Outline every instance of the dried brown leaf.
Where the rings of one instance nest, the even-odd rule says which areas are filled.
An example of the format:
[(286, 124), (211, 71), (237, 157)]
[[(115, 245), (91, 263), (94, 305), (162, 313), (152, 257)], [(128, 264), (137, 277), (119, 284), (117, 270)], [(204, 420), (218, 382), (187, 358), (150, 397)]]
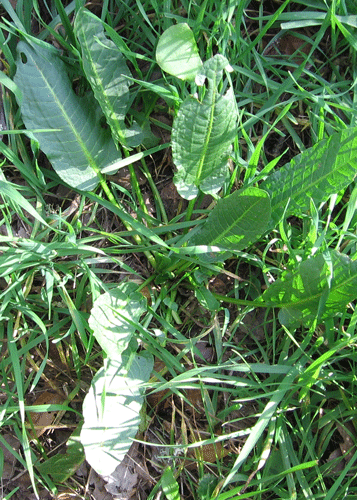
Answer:
[[(48, 412), (30, 412), (29, 415), (31, 419), (35, 429), (36, 437), (40, 437), (44, 433), (48, 427), (52, 425), (56, 417), (57, 413), (56, 411), (50, 411)], [(33, 403), (34, 406), (43, 405), (47, 405), (62, 404), (65, 398), (57, 393), (55, 393), (48, 391), (44, 391)]]

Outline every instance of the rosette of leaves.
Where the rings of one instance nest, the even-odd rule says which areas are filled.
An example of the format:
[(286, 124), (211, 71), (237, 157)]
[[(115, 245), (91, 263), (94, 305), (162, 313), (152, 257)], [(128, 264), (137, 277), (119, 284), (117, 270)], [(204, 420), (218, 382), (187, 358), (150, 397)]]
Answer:
[(197, 84), (201, 89), (201, 98), (195, 95), (189, 95), (182, 103), (174, 120), (172, 128), (172, 148), (173, 160), (177, 170), (174, 178), (174, 182), (179, 193), (182, 197), (188, 200), (194, 199), (200, 191), (209, 194), (216, 194), (221, 188), (227, 176), (228, 170), (228, 159), (232, 143), (235, 137), (238, 112), (233, 90), (230, 86), (225, 93), (221, 93), (219, 89), (223, 76), (223, 69), (231, 71), (228, 61), (224, 56), (218, 54), (202, 64), (193, 35), (187, 25), (179, 24), (168, 29), (162, 36), (159, 42), (156, 54), (157, 60), (162, 69), (182, 79), (191, 80), (195, 78)]

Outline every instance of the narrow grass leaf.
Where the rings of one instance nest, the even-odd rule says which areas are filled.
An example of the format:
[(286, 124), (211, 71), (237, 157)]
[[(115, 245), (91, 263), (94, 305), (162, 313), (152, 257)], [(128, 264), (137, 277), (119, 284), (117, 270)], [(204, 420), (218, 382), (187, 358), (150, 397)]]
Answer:
[(173, 160), (178, 170), (174, 177), (174, 182), (178, 191), (182, 197), (189, 200), (195, 198), (200, 190), (205, 193), (216, 194), (222, 186), (226, 178), (228, 170), (228, 158), (236, 133), (236, 125), (238, 114), (236, 102), (233, 90), (230, 86), (225, 95), (220, 94), (217, 87), (222, 78), (224, 68), (228, 66), (228, 62), (226, 58), (220, 55), (216, 55), (205, 63), (203, 70), (208, 82), (208, 88), (202, 102), (192, 96), (187, 97), (182, 104), (173, 122), (172, 135), (172, 148)]
[(87, 461), (98, 473), (106, 476), (111, 474), (127, 453), (138, 430), (141, 421), (140, 412), (144, 398), (143, 393), (143, 384), (148, 381), (153, 367), (153, 358), (148, 353), (144, 352), (139, 354), (134, 353), (130, 356), (124, 355), (115, 360), (109, 358), (104, 367), (99, 370), (93, 379), (91, 387), (84, 400), (83, 407), (84, 422), (81, 434), (81, 441), (84, 447)]
[(268, 424), (275, 413), (278, 406), (284, 397), (287, 391), (291, 389), (294, 380), (299, 371), (295, 368), (291, 368), (289, 373), (285, 376), (283, 380), (266, 406), (254, 427), (252, 428), (248, 438), (245, 443), (231, 470), (224, 481), (224, 486), (228, 485), (234, 481), (235, 476), (257, 443)]
[(10, 181), (0, 179), (0, 191), (2, 196), (9, 198), (10, 204), (17, 205), (25, 210), (37, 220), (42, 224), (48, 227), (48, 225), (38, 212), (34, 208), (21, 194), (18, 190), (19, 186), (9, 182)]
[[(338, 478), (334, 482), (334, 483), (328, 491), (324, 497), (324, 500), (333, 500), (337, 498), (337, 494), (338, 490), (342, 487), (344, 478), (349, 474), (356, 477), (355, 472), (351, 473), (349, 472), (352, 467), (356, 464), (357, 458), (357, 450), (352, 457), (342, 470)], [(349, 497), (345, 496), (339, 498), (348, 498), (352, 499), (355, 495)]]
[(27, 129), (48, 129), (48, 131), (34, 134), (58, 175), (68, 184), (73, 187), (85, 191), (93, 190), (99, 181), (99, 173), (103, 168), (117, 159), (119, 155), (109, 133), (100, 126), (96, 113), (96, 105), (94, 100), (80, 99), (74, 92), (64, 64), (59, 55), (52, 50), (51, 46), (31, 46), (24, 42), (20, 42), (17, 47), (18, 54), (17, 69), (14, 81), (21, 91), (23, 98), (21, 104), (22, 117)]
[(63, 2), (60, 0), (54, 0), (54, 2), (63, 26), (65, 29), (66, 37), (68, 37), (70, 42), (75, 46), (76, 41), (75, 38), (73, 31), (73, 26), (66, 10), (64, 7)]
[(336, 133), (295, 157), (292, 161), (272, 174), (262, 183), (260, 187), (270, 193), (272, 210), (272, 227), (278, 223), (286, 210), (285, 215), (299, 215), (309, 210), (311, 197), (316, 204), (327, 200), (329, 196), (346, 188), (355, 178), (357, 171), (357, 128), (349, 128)]
[(21, 93), (17, 86), (6, 74), (1, 71), (0, 74), (0, 83), (13, 92), (16, 97), (18, 101), (20, 101), (22, 97)]
[(25, 412), (24, 389), (24, 378), (17, 349), (15, 337), (16, 333), (13, 328), (14, 324), (10, 320), (7, 326), (8, 340), (7, 344), (9, 351), (15, 381), (17, 398), (18, 398), (18, 407), (21, 419), (22, 427), (21, 440), (26, 463), (26, 467), (28, 472), (36, 495), (37, 493), (35, 480), (30, 446), (25, 426)]
[(216, 246), (223, 249), (232, 250), (242, 250), (254, 242), (266, 231), (270, 218), (270, 202), (269, 195), (263, 190), (256, 188), (248, 188), (242, 191), (236, 191), (228, 197), (218, 200), (216, 207), (210, 213), (205, 223), (202, 227), (189, 241), (189, 245), (199, 245)]
[[(81, 45), (83, 67), (88, 80), (111, 129), (113, 139), (124, 145), (134, 147), (140, 144), (142, 137), (141, 131), (137, 130), (137, 137), (134, 131), (127, 130), (124, 121), (130, 102), (130, 96), (129, 92), (130, 82), (128, 78), (132, 76), (128, 68), (124, 57), (117, 47), (105, 34), (101, 20), (85, 8), (81, 8), (76, 15), (75, 24), (75, 33)], [(129, 138), (131, 134), (135, 136)]]
[(10, 147), (6, 146), (4, 142), (0, 141), (0, 153), (4, 155), (19, 171), (23, 177), (31, 187), (40, 191), (44, 190), (44, 184), (37, 177), (33, 169), (28, 167), (29, 165), (21, 161), (18, 156)]

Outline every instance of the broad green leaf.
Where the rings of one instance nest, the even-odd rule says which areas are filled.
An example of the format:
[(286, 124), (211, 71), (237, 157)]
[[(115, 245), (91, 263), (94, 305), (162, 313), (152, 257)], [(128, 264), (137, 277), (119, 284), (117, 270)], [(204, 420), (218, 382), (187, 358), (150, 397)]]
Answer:
[(144, 397), (143, 383), (148, 382), (153, 366), (153, 357), (145, 351), (139, 354), (134, 353), (130, 356), (124, 355), (115, 360), (111, 359), (106, 360), (105, 366), (99, 370), (93, 379), (91, 387), (84, 400), (83, 407), (84, 422), (81, 434), (81, 440), (84, 447), (87, 461), (99, 474), (106, 475), (111, 474), (122, 460), (129, 449), (140, 425), (140, 411), (142, 407)]
[(17, 49), (18, 53), (17, 70), (14, 81), (22, 92), (21, 112), (24, 123), (27, 129), (49, 129), (44, 132), (38, 132), (34, 134), (44, 152), (61, 179), (74, 188), (86, 191), (93, 190), (99, 181), (98, 174), (103, 168), (117, 160), (119, 155), (109, 133), (100, 126), (96, 111), (96, 102), (79, 98), (74, 92), (64, 64), (59, 55), (51, 46), (38, 46), (34, 47), (24, 42), (19, 42)]
[(127, 348), (131, 338), (136, 329), (135, 324), (145, 310), (146, 300), (141, 293), (137, 292), (137, 285), (133, 283), (122, 283), (121, 285), (101, 295), (94, 303), (89, 320), (89, 324), (93, 331), (98, 342), (109, 358), (115, 359)]
[(117, 47), (105, 34), (101, 20), (85, 8), (81, 8), (77, 13), (74, 26), (76, 35), (80, 43), (81, 47), (83, 68), (96, 98), (99, 103), (111, 129), (114, 140), (126, 146), (133, 147), (140, 145), (142, 137), (141, 130), (137, 125), (132, 129), (127, 129), (124, 122), (130, 102), (129, 88), (131, 83), (128, 78), (132, 76), (128, 68), (124, 57)]
[(173, 122), (172, 135), (172, 146), (173, 160), (177, 168), (177, 172), (174, 178), (174, 182), (178, 191), (182, 197), (189, 200), (197, 196), (199, 189), (205, 193), (214, 194), (220, 190), (227, 176), (228, 166), (228, 158), (236, 132), (236, 125), (238, 113), (233, 90), (231, 86), (223, 96), (219, 93), (217, 87), (222, 78), (223, 70), (228, 64), (227, 58), (217, 55), (204, 64), (204, 73), (208, 81), (208, 88), (202, 102), (192, 96), (187, 97), (182, 104)]
[(181, 500), (179, 484), (178, 484), (176, 479), (170, 466), (168, 466), (162, 476), (161, 480), (161, 484), (163, 492), (167, 500)]
[(258, 239), (266, 230), (270, 219), (270, 204), (269, 195), (263, 190), (256, 188), (248, 188), (242, 191), (235, 191), (228, 197), (218, 200), (216, 207), (212, 210), (201, 230), (194, 234), (187, 244), (192, 245), (201, 245), (214, 246), (228, 250), (243, 250)]
[(75, 430), (66, 443), (67, 448), (65, 454), (61, 454), (59, 453), (51, 457), (40, 464), (36, 465), (37, 470), (42, 474), (49, 474), (53, 480), (59, 483), (63, 483), (75, 473), (85, 459), (84, 449), (79, 437), (81, 428), (80, 427)]
[(319, 319), (323, 320), (343, 312), (347, 304), (357, 297), (357, 262), (350, 260), (348, 256), (331, 250), (332, 272), (332, 280), (328, 264), (321, 254), (302, 262), (292, 271), (288, 271), (265, 291), (261, 298), (266, 303), (281, 308), (279, 319), (286, 326), (295, 327), (302, 324), (308, 326), (317, 318), (319, 309), (321, 311)]
[(196, 76), (202, 68), (202, 62), (199, 56), (198, 49), (193, 33), (187, 23), (181, 23), (170, 27), (164, 31), (159, 40), (156, 51), (156, 60), (162, 70), (183, 80), (194, 80)]
[(299, 215), (309, 210), (311, 197), (317, 204), (327, 200), (330, 195), (337, 193), (351, 184), (357, 173), (357, 128), (349, 128), (336, 133), (295, 157), (292, 161), (272, 174), (259, 186), (271, 195), (272, 215), (272, 227), (279, 222), (288, 204), (286, 215)]
[(220, 308), (220, 304), (218, 300), (213, 296), (212, 292), (203, 286), (199, 287), (201, 288), (196, 288), (195, 291), (195, 296), (201, 305), (206, 309), (210, 311), (216, 311)]

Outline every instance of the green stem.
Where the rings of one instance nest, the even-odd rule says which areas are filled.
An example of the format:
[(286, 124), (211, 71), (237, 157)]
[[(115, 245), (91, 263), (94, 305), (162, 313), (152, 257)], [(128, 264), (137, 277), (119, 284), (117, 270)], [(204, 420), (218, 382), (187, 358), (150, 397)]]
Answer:
[[(109, 201), (115, 206), (120, 209), (122, 208), (115, 198), (108, 185), (104, 177), (100, 171), (98, 173), (100, 185), (101, 186)], [(156, 269), (156, 262), (154, 256), (147, 250), (143, 252), (147, 258), (153, 268)], [(142, 240), (138, 234), (133, 234), (133, 238), (138, 245), (143, 245)], [(128, 231), (133, 231), (132, 227), (126, 221), (122, 220), (123, 223)]]
[(161, 197), (156, 185), (146, 164), (146, 160), (142, 157), (141, 162), (144, 172), (153, 194), (154, 195), (155, 203), (157, 203), (161, 214), (163, 223), (167, 225), (168, 225), (169, 222), (167, 216)]
[[(189, 201), (189, 203), (187, 209), (186, 217), (186, 221), (190, 221), (191, 219), (194, 208), (196, 201), (197, 198), (194, 199)], [(187, 233), (188, 229), (187, 230), (186, 228), (185, 233)]]
[[(186, 221), (191, 221), (192, 216), (194, 208), (196, 204), (201, 204), (204, 194), (200, 190), (199, 193), (194, 199), (189, 201), (189, 204), (187, 210), (186, 217)], [(189, 228), (188, 228), (183, 232), (186, 234), (188, 232)]]
[(237, 299), (217, 294), (218, 293), (212, 293), (212, 294), (216, 299), (220, 301), (237, 305), (251, 306), (254, 307), (261, 307), (265, 308), (269, 307), (273, 307), (273, 305), (265, 302), (259, 301), (252, 301), (241, 299)]
[[(143, 198), (139, 183), (136, 174), (133, 164), (129, 164), (128, 167), (129, 170), (132, 187), (133, 192), (135, 192), (137, 198), (140, 206), (143, 212), (147, 215), (149, 215), (146, 205)], [(125, 149), (124, 148), (124, 153), (126, 158), (129, 156), (129, 152)]]

